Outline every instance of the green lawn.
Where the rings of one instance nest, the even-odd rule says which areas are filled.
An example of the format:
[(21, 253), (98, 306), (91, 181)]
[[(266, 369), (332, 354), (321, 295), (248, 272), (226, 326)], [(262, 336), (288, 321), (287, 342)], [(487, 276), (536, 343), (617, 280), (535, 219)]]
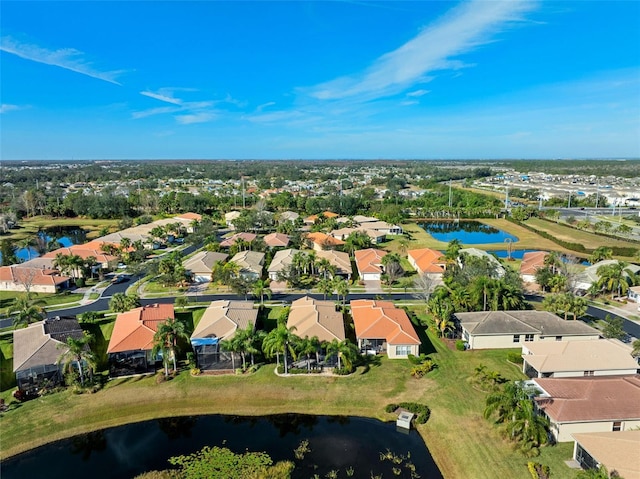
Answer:
[[(32, 299), (35, 301), (42, 302), (41, 306), (46, 309), (63, 304), (65, 305), (78, 302), (83, 298), (84, 294), (70, 293), (64, 293), (49, 294), (47, 293), (32, 293)], [(16, 298), (24, 296), (25, 292), (6, 291), (2, 291), (0, 295), (0, 313), (7, 314), (13, 311), (12, 306)]]
[[(506, 377), (516, 380), (523, 377), (518, 368), (506, 361), (507, 351), (453, 351), (436, 338), (421, 333), (425, 341), (424, 348), (438, 364), (438, 369), (418, 381), (409, 375), (411, 367), (408, 361), (383, 358), (367, 370), (360, 368), (354, 375), (347, 377), (278, 377), (273, 374), (273, 364), (268, 364), (251, 376), (207, 376), (191, 377), (186, 370), (172, 381), (157, 385), (154, 377), (121, 379), (108, 382), (104, 389), (94, 394), (76, 395), (68, 391), (43, 397), (23, 404), (0, 417), (2, 436), (0, 454), (2, 458), (50, 441), (100, 428), (165, 416), (220, 413), (224, 414), (261, 415), (288, 412), (314, 414), (344, 414), (372, 417), (388, 421), (395, 420), (393, 415), (384, 412), (384, 406), (390, 402), (413, 401), (424, 402), (432, 408), (431, 420), (419, 429), (445, 478), (464, 478), (525, 477), (527, 459), (514, 451), (509, 443), (504, 441), (496, 428), (482, 417), (485, 394), (473, 388), (468, 380), (479, 363), (499, 371)], [(538, 461), (550, 465), (555, 478), (570, 478), (572, 473), (562, 462), (571, 456), (571, 445), (544, 448)], [(104, 344), (110, 335), (113, 321), (105, 320), (90, 327)], [(263, 319), (266, 325), (272, 326), (283, 308), (265, 308)], [(192, 316), (195, 323), (199, 320), (200, 309), (194, 311)], [(418, 316), (423, 315), (424, 306), (415, 306)], [(9, 354), (7, 346), (0, 343), (0, 351)], [(8, 401), (11, 394), (7, 391), (0, 395)]]
[(568, 242), (579, 243), (583, 245), (588, 249), (595, 249), (601, 246), (613, 247), (611, 246), (640, 249), (640, 244), (630, 242), (619, 239), (597, 235), (589, 232), (580, 230), (564, 225), (536, 218), (530, 218), (524, 223), (541, 231), (544, 231), (560, 239)]

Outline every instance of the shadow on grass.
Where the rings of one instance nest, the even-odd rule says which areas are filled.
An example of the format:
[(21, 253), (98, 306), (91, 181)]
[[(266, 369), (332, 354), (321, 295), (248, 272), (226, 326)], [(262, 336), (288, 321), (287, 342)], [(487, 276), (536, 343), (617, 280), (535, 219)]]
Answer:
[(377, 355), (373, 356), (374, 355), (362, 355), (358, 364), (363, 366), (363, 371), (359, 374), (365, 374), (369, 372), (372, 367), (379, 367), (381, 364), (381, 356)]

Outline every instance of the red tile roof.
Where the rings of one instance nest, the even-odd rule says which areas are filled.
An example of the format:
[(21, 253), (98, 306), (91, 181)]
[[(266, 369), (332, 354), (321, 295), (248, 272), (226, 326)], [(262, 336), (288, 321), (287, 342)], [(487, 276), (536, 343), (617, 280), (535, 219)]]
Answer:
[(136, 350), (151, 350), (153, 347), (153, 337), (158, 328), (159, 324), (170, 318), (175, 318), (173, 304), (154, 304), (131, 310), (127, 312), (121, 313), (117, 316), (109, 343), (107, 353), (112, 353)]
[(57, 270), (35, 268), (16, 266), (13, 265), (0, 267), (0, 281), (12, 282), (17, 284), (21, 284), (28, 282), (33, 285), (59, 285), (67, 282), (70, 278), (66, 276), (59, 275)]
[(306, 239), (312, 242), (321, 246), (334, 246), (345, 245), (345, 242), (339, 239), (333, 237), (321, 232), (313, 232), (306, 235)]
[(424, 249), (409, 250), (408, 253), (409, 258), (413, 260), (420, 274), (421, 273), (429, 273), (440, 274), (445, 272), (445, 260), (443, 256), (439, 251), (427, 248), (422, 248)]
[(412, 325), (405, 311), (396, 307), (393, 303), (387, 301), (365, 300), (356, 300), (350, 302), (357, 338), (362, 339), (385, 339), (388, 344), (422, 344)]
[(242, 240), (246, 242), (251, 242), (256, 239), (257, 235), (252, 233), (242, 232), (243, 233), (238, 233), (226, 239), (220, 243), (220, 247), (229, 247), (235, 244), (237, 241)]
[(387, 252), (382, 250), (370, 248), (369, 249), (359, 250), (354, 252), (357, 268), (360, 275), (367, 273), (383, 273), (382, 258), (387, 255)]
[(538, 269), (544, 267), (545, 260), (549, 253), (544, 251), (533, 251), (524, 253), (522, 261), (520, 268), (520, 273), (523, 274), (531, 275), (535, 274)]
[(592, 378), (538, 378), (534, 380), (551, 398), (537, 397), (536, 402), (554, 422), (583, 422), (613, 420), (640, 420), (640, 375), (632, 376), (611, 376)]

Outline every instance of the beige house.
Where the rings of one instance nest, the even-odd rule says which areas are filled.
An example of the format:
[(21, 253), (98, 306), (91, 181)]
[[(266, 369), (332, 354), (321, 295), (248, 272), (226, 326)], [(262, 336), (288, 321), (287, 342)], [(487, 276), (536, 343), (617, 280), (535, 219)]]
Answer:
[(241, 214), (240, 211), (232, 211), (225, 213), (225, 223), (228, 229), (235, 230), (234, 221), (239, 218)]
[(27, 291), (41, 293), (55, 293), (69, 285), (70, 277), (60, 275), (57, 270), (26, 267), (19, 265), (12, 265), (0, 267), (0, 291)]
[(334, 340), (341, 341), (345, 339), (345, 334), (343, 314), (337, 310), (335, 302), (317, 300), (308, 296), (305, 296), (292, 302), (287, 323), (288, 328), (295, 327), (294, 333), (301, 338), (307, 337), (311, 338), (316, 337), (322, 342), (330, 342)]
[(454, 315), (462, 330), (462, 339), (468, 343), (469, 349), (494, 349), (518, 347), (525, 343), (544, 341), (572, 341), (595, 340), (600, 339), (600, 332), (580, 321), (566, 321), (554, 314), (544, 311), (488, 311), (486, 312), (461, 312)]
[(253, 302), (220, 300), (212, 302), (207, 308), (191, 336), (191, 343), (196, 355), (198, 367), (202, 369), (233, 369), (240, 364), (240, 356), (237, 352), (232, 358), (232, 353), (224, 350), (219, 341), (232, 339), (238, 330), (248, 329), (249, 325), (255, 328), (258, 310), (253, 308)]
[(550, 420), (550, 431), (558, 442), (567, 442), (572, 440), (572, 434), (580, 433), (611, 432), (625, 431), (640, 427), (640, 375), (618, 376), (596, 378), (564, 378), (560, 379), (542, 378), (532, 380), (543, 394), (534, 399), (539, 412), (543, 413)]
[(522, 345), (523, 373), (532, 378), (556, 378), (625, 375), (636, 374), (639, 369), (638, 361), (631, 356), (632, 349), (618, 340), (604, 339), (595, 341), (567, 341), (526, 343)]
[(350, 279), (353, 271), (350, 258), (347, 253), (333, 250), (323, 250), (315, 252), (317, 260), (326, 259), (331, 265), (335, 266), (337, 275), (345, 277), (346, 279)]
[(350, 302), (352, 314), (358, 345), (361, 350), (369, 352), (380, 353), (385, 352), (389, 358), (405, 358), (410, 354), (418, 356), (421, 342), (405, 311), (396, 307), (390, 301), (364, 300), (356, 300)]
[(210, 282), (213, 269), (217, 262), (223, 262), (228, 258), (228, 254), (210, 251), (200, 251), (184, 261), (183, 266), (194, 282)]
[(640, 430), (624, 430), (626, 431), (608, 432), (578, 433), (572, 434), (574, 441), (573, 459), (584, 469), (597, 469), (603, 465), (611, 475), (614, 471), (626, 479), (640, 479)]
[(277, 251), (273, 257), (271, 262), (268, 268), (268, 274), (269, 278), (273, 281), (277, 281), (279, 273), (289, 268), (293, 261), (294, 256), (298, 253), (300, 253), (300, 250), (294, 249), (286, 249)]

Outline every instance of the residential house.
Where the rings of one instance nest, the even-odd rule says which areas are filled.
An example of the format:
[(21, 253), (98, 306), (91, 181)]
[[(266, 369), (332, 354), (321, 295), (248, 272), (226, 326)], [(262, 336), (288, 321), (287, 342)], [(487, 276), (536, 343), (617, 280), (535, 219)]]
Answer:
[(563, 341), (524, 343), (522, 347), (523, 367), (523, 373), (532, 378), (540, 377), (545, 378), (559, 378), (589, 376), (603, 376), (636, 374), (639, 370), (638, 361), (631, 356), (631, 347), (617, 340), (604, 339), (595, 341)]
[(572, 434), (580, 433), (625, 431), (640, 427), (640, 375), (631, 376), (615, 376), (595, 378), (540, 378), (532, 380), (542, 394), (534, 399), (538, 411), (544, 414), (550, 420), (550, 432), (558, 442), (567, 442), (572, 440)]
[(628, 299), (633, 302), (640, 303), (640, 286), (633, 286), (628, 289)]
[(500, 262), (496, 257), (489, 253), (483, 250), (476, 248), (464, 248), (459, 250), (459, 263), (462, 268), (464, 263), (461, 258), (465, 255), (480, 258), (485, 258), (490, 265), (494, 267), (495, 271), (497, 277), (503, 277), (506, 273), (506, 271)]
[(540, 269), (545, 267), (545, 261), (549, 254), (548, 252), (542, 251), (533, 251), (524, 253), (520, 267), (520, 274), (524, 282), (529, 283), (536, 283), (536, 272)]
[(187, 212), (182, 214), (175, 217), (176, 220), (183, 222), (189, 222), (185, 225), (187, 233), (194, 233), (194, 222), (200, 222), (202, 219), (202, 215), (195, 213), (191, 212)]
[(265, 253), (246, 250), (237, 253), (230, 261), (239, 265), (240, 269), (240, 276), (247, 280), (252, 281), (262, 278), (263, 265), (265, 256)]
[[(590, 288), (592, 284), (597, 284), (600, 278), (597, 272), (600, 267), (618, 263), (618, 260), (603, 260), (588, 267), (583, 271), (577, 275), (574, 285), (574, 289), (586, 291)], [(636, 276), (640, 271), (640, 266), (634, 264), (630, 264), (624, 268)], [(625, 276), (629, 273), (625, 271)]]
[(183, 264), (187, 274), (191, 277), (192, 281), (200, 283), (210, 281), (214, 266), (218, 262), (224, 262), (228, 257), (228, 255), (224, 253), (209, 251), (200, 251), (184, 261)]
[(345, 227), (340, 229), (332, 230), (329, 234), (333, 237), (343, 241), (347, 239), (351, 234), (357, 231), (366, 234), (370, 239), (372, 244), (378, 244), (384, 241), (386, 237), (386, 234), (372, 229), (367, 229), (362, 227), (350, 228)]
[(284, 223), (288, 221), (294, 222), (298, 219), (300, 215), (298, 213), (291, 211), (285, 211), (281, 213), (280, 213), (278, 219), (280, 223)]
[(267, 246), (271, 248), (285, 248), (289, 245), (290, 239), (288, 235), (281, 233), (275, 232), (264, 236), (264, 241)]
[(354, 253), (356, 265), (358, 270), (359, 278), (364, 281), (381, 281), (381, 276), (384, 272), (384, 268), (382, 262), (382, 258), (387, 255), (387, 252), (382, 250), (370, 248), (368, 249), (358, 250)]
[(60, 383), (63, 377), (59, 360), (62, 354), (68, 351), (66, 344), (69, 337), (79, 339), (83, 337), (83, 332), (75, 317), (55, 317), (31, 324), (25, 328), (14, 330), (13, 335), (13, 370), (16, 375), (18, 389), (26, 393), (37, 393), (39, 389), (45, 386), (54, 386)]
[(619, 476), (628, 479), (640, 479), (640, 429), (613, 432), (575, 433), (571, 435), (574, 441), (573, 459), (584, 469), (597, 469), (604, 467), (611, 474), (615, 471)]
[(225, 223), (227, 227), (228, 228), (232, 230), (236, 230), (235, 229), (234, 221), (240, 217), (241, 215), (240, 211), (232, 211), (225, 213)]
[(332, 249), (342, 246), (346, 243), (345, 242), (332, 236), (326, 234), (321, 232), (310, 232), (305, 237), (305, 241), (309, 247), (316, 251), (320, 251)]
[(133, 309), (123, 313), (119, 313), (116, 318), (107, 350), (110, 366), (110, 376), (116, 376), (145, 373), (154, 371), (158, 358), (152, 355), (152, 350), (154, 346), (154, 337), (159, 325), (168, 319), (175, 317), (173, 304), (153, 304)]
[(339, 215), (330, 211), (325, 211), (317, 215), (311, 215), (305, 218), (304, 219), (304, 223), (307, 225), (312, 225), (314, 224), (322, 217), (326, 219), (333, 218), (337, 218), (340, 216)]
[(292, 263), (295, 255), (300, 252), (300, 250), (294, 249), (287, 249), (283, 250), (280, 250), (276, 252), (268, 268), (268, 274), (269, 278), (273, 281), (278, 281), (278, 276), (282, 271), (287, 270)]
[(52, 269), (45, 269), (26, 267), (22, 265), (0, 266), (0, 291), (27, 291), (41, 293), (55, 293), (69, 286), (70, 277), (66, 276), (60, 275), (59, 271)]
[(220, 243), (220, 247), (231, 247), (239, 241), (243, 241), (247, 243), (253, 242), (258, 236), (254, 233), (242, 232), (234, 235), (224, 240)]
[(353, 321), (355, 326), (356, 336), (359, 348), (364, 351), (385, 352), (389, 358), (405, 358), (410, 354), (418, 356), (421, 342), (405, 311), (396, 307), (392, 302), (372, 300), (355, 300), (350, 302)]
[(373, 217), (369, 217), (361, 215), (355, 215), (352, 220), (361, 225), (368, 223), (377, 222), (378, 220), (377, 218)]
[(446, 261), (441, 252), (428, 248), (410, 250), (407, 252), (409, 264), (421, 275), (427, 274), (435, 279), (441, 279), (446, 269)]
[(287, 322), (287, 328), (295, 327), (294, 333), (301, 338), (307, 337), (311, 338), (316, 337), (322, 342), (330, 342), (334, 340), (341, 341), (345, 339), (345, 332), (343, 314), (336, 309), (336, 304), (332, 301), (324, 301), (305, 296), (292, 302)]
[(566, 321), (554, 314), (546, 311), (522, 310), (524, 311), (500, 311), (466, 312), (455, 313), (454, 317), (460, 327), (462, 339), (467, 342), (469, 349), (489, 349), (518, 347), (522, 344), (541, 341), (571, 341), (596, 340), (600, 338), (600, 332), (581, 321)]
[(220, 300), (212, 302), (207, 308), (191, 336), (191, 343), (196, 356), (198, 367), (203, 370), (218, 369), (228, 369), (232, 370), (240, 365), (240, 354), (226, 351), (220, 341), (232, 339), (238, 330), (245, 330), (250, 325), (255, 328), (258, 310), (253, 308), (253, 302)]
[(336, 268), (336, 275), (341, 276), (348, 280), (351, 279), (352, 271), (351, 259), (347, 253), (333, 250), (322, 250), (316, 252), (317, 261), (325, 259), (333, 266)]
[(369, 222), (365, 222), (360, 224), (361, 228), (377, 231), (386, 235), (402, 235), (403, 231), (402, 227), (398, 225), (394, 225), (383, 221), (373, 221)]
[(93, 241), (88, 243), (80, 245), (73, 245), (69, 247), (64, 247), (48, 252), (40, 257), (43, 258), (50, 259), (52, 268), (57, 255), (60, 254), (66, 256), (70, 256), (74, 255), (86, 260), (91, 257), (95, 259), (98, 267), (103, 270), (111, 270), (116, 268), (118, 261), (118, 257), (113, 255), (106, 254), (102, 249), (106, 242), (98, 241)]

